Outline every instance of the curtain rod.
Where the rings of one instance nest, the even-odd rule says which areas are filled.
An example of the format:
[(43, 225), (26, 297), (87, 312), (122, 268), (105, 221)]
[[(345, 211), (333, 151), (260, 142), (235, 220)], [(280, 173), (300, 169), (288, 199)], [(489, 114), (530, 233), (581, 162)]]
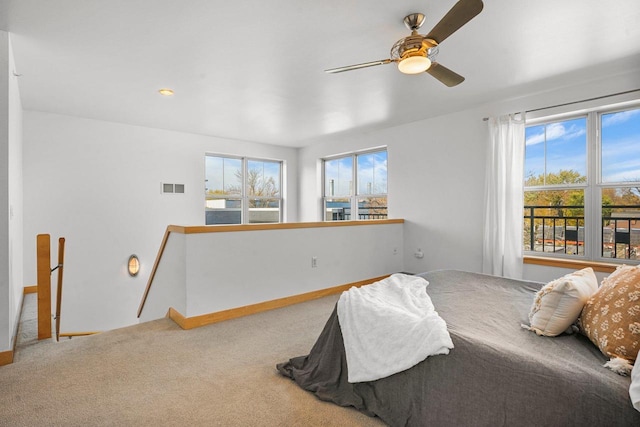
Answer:
[[(559, 104), (530, 110), (526, 110), (524, 113), (528, 113), (546, 110), (549, 109), (566, 106), (580, 103), (593, 101), (607, 98), (615, 96), (623, 95), (635, 92), (639, 92), (640, 88), (634, 89), (616, 93), (612, 94), (595, 97), (590, 98), (586, 99)], [(485, 117), (481, 120), (488, 121), (489, 117)]]

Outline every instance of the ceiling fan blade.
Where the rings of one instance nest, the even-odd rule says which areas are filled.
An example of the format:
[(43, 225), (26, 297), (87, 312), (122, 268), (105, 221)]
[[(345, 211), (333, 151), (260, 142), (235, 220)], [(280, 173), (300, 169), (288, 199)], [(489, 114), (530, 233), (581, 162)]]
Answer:
[(435, 40), (439, 44), (481, 12), (483, 8), (483, 2), (480, 0), (459, 0), (428, 34), (426, 38)]
[(325, 72), (330, 73), (338, 73), (353, 70), (374, 66), (387, 64), (393, 61), (390, 59), (381, 60), (364, 63), (346, 66), (337, 68), (329, 69), (325, 70)]
[(447, 86), (452, 87), (462, 83), (465, 79), (464, 77), (437, 63), (433, 62), (429, 69), (425, 71)]

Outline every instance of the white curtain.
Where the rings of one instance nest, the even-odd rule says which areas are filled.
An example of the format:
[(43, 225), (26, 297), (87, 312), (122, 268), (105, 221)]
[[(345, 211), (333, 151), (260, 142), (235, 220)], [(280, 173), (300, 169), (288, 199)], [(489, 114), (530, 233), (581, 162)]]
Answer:
[(483, 252), (483, 273), (518, 279), (522, 278), (523, 246), (523, 174), (524, 165), (525, 133), (524, 119), (516, 119), (514, 114), (489, 119), (489, 149), (487, 159), (487, 172), (485, 186), (485, 218)]

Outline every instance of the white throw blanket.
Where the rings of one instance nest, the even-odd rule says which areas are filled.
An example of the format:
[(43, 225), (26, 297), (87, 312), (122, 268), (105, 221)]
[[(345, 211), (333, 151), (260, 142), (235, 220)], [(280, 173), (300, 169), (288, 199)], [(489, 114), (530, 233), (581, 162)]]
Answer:
[(428, 282), (421, 277), (402, 274), (395, 274), (376, 283), (358, 288), (354, 287), (342, 293), (337, 305), (338, 317), (343, 337), (348, 369), (348, 381), (351, 383), (376, 380), (410, 368), (431, 355), (448, 354), (453, 345), (444, 320), (438, 315), (426, 290)]

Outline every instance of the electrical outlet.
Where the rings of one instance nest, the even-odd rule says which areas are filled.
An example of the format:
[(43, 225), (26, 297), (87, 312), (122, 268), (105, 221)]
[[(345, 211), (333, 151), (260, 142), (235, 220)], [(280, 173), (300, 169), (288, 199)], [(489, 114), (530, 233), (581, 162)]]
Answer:
[(316, 268), (317, 266), (317, 257), (315, 256), (314, 255), (311, 259), (311, 266), (312, 268)]

